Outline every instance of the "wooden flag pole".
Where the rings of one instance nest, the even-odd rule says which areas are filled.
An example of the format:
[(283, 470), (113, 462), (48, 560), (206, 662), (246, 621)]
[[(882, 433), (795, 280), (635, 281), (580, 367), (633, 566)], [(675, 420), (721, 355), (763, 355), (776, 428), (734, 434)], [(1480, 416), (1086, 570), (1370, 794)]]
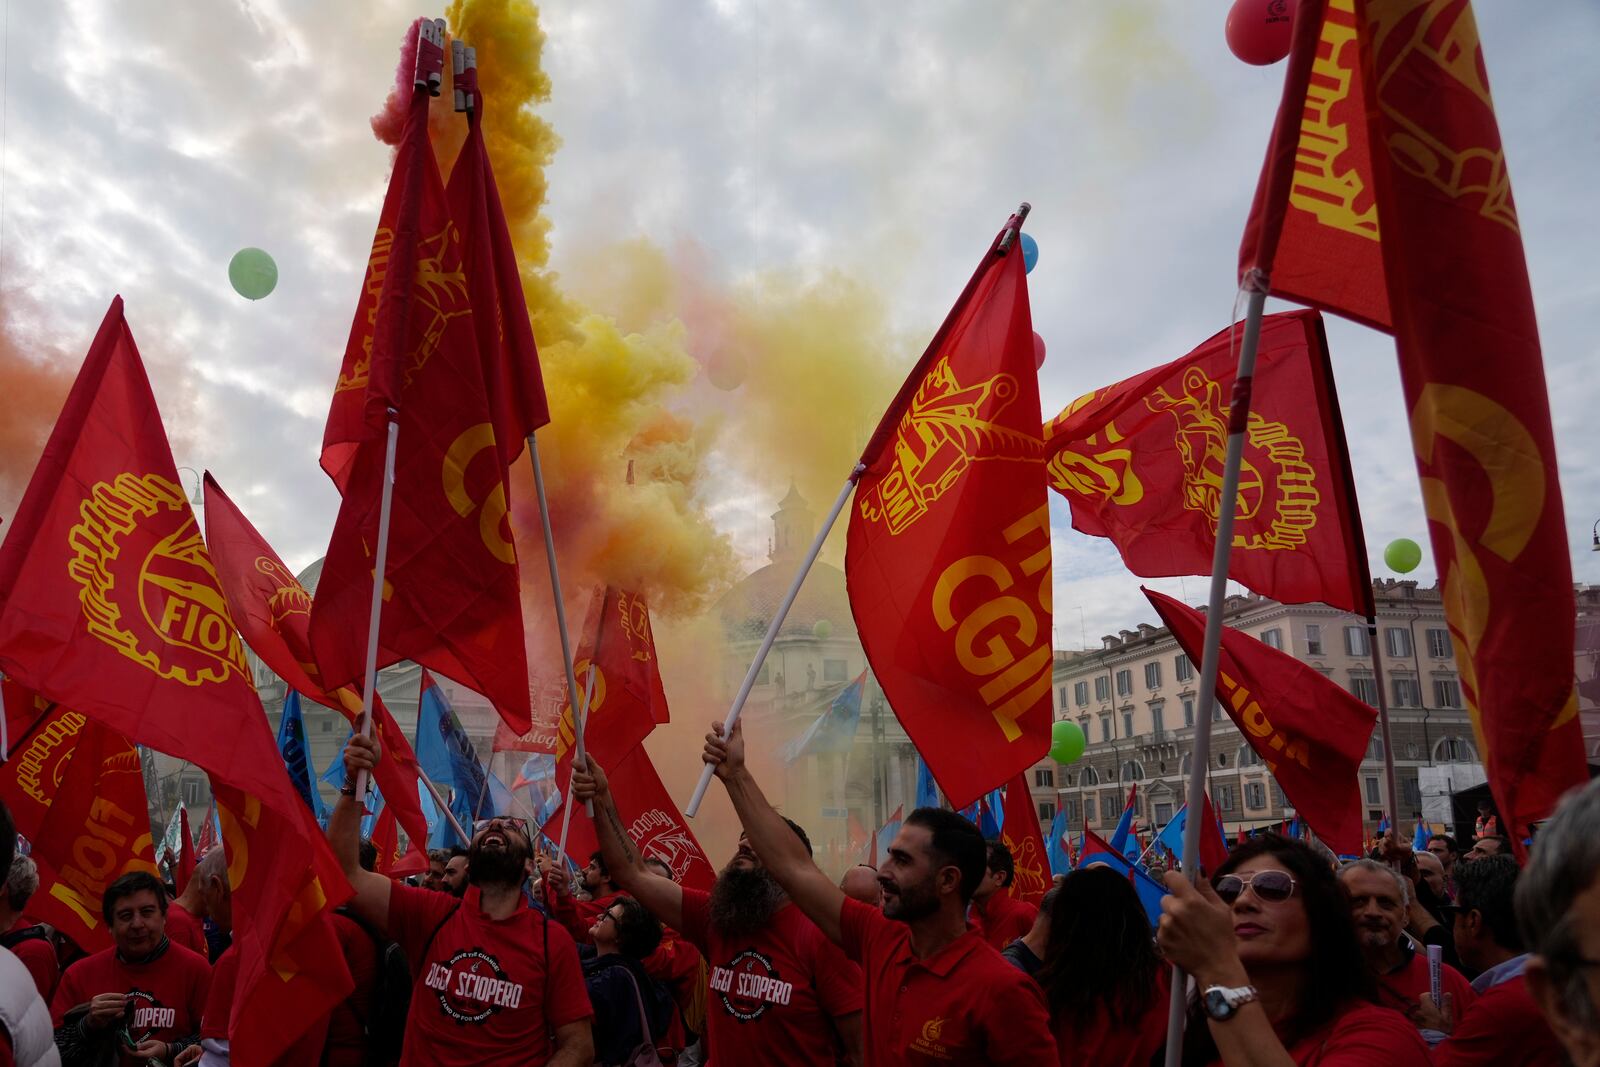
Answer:
[[(1366, 619), (1370, 650), (1373, 661), (1375, 685), (1377, 691), (1379, 720), (1382, 738), (1387, 794), (1387, 808), (1391, 831), (1398, 839), (1398, 799), (1390, 724), (1384, 685), (1384, 675), (1378, 648), (1378, 632), (1375, 614)], [(1418, 682), (1419, 690), (1421, 682), (1419, 674)]]
[[(372, 708), (376, 686), (380, 625), (386, 570), (399, 425), (397, 409), (389, 408), (388, 413), (384, 473), (381, 486), (379, 524), (376, 547), (363, 689), (360, 734), (366, 739), (372, 735)], [(355, 787), (355, 803), (364, 807), (368, 777), (367, 769), (358, 771)]]
[[(574, 705), (574, 737), (581, 737), (593, 694), (598, 668), (591, 663), (588, 673), (581, 707)], [(575, 758), (569, 770), (568, 788), (564, 794), (563, 807), (563, 816), (558, 844), (558, 848), (562, 856), (567, 856), (566, 847), (573, 805), (570, 803), (572, 776), (576, 768)], [(593, 818), (593, 808), (591, 803), (586, 805), (586, 813)]]
[[(1188, 812), (1205, 812), (1204, 786), (1209, 765), (1212, 716), (1209, 711), (1216, 700), (1215, 691), (1243, 447), (1248, 425), (1252, 383), (1265, 302), (1269, 287), (1266, 275), (1254, 269), (1246, 275), (1242, 288), (1248, 291), (1248, 306), (1229, 411), (1229, 433), (1218, 511), (1199, 691), (1205, 706), (1197, 718), (1186, 801)], [(1180, 1067), (1187, 1000), (1187, 977), (1180, 967), (1173, 965), (1165, 1063), (1167, 1067)], [(1194, 883), (1199, 877), (1200, 832), (1205, 818), (1186, 817), (1181, 863), (1184, 876)]]
[[(846, 480), (825, 520), (819, 529), (790, 586), (775, 612), (763, 640), (723, 723), (724, 737), (731, 730), (738, 719), (759, 672), (802, 585), (857, 481), (866, 468), (859, 463)], [(712, 765), (706, 764), (684, 814), (688, 817), (695, 818), (714, 773)]]

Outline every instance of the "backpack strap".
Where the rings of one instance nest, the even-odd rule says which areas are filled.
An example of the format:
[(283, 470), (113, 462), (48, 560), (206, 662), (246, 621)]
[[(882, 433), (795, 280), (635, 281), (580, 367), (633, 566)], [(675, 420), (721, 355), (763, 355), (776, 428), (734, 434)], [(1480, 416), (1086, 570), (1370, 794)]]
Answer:
[(650, 1023), (642, 1001), (642, 993), (638, 982), (633, 973), (631, 968), (625, 965), (620, 965), (633, 988), (641, 1027), (645, 1045), (654, 1048), (654, 1041), (652, 1036)]
[(459, 901), (449, 909), (430, 933), (422, 945), (417, 958), (419, 970), (425, 959), (431, 945), (443, 927), (457, 912), (461, 906)]

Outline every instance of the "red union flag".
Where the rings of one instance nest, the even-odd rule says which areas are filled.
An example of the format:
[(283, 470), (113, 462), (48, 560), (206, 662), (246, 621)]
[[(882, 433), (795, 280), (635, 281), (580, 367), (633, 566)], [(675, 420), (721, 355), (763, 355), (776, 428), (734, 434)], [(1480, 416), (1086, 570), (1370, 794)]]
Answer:
[(76, 712), (57, 706), (21, 739), (12, 757), (0, 769), (0, 796), (15, 819), (18, 832), (29, 840), (39, 870), (40, 888), (27, 904), (29, 915), (68, 934), (80, 946), (91, 953), (113, 943), (102, 919), (101, 898), (109, 882), (133, 870), (157, 874), (140, 758), (136, 749), (123, 737)]
[(1015, 868), (1013, 880), (1005, 892), (1013, 898), (1038, 906), (1052, 883), (1052, 872), (1025, 771), (1015, 776), (1007, 785), (1003, 801), (1004, 811), (1001, 840), (1011, 852)]
[[(206, 540), (230, 611), (246, 643), (290, 688), (344, 714), (354, 727), (358, 723), (363, 703), (356, 689), (346, 686), (329, 693), (319, 681), (320, 671), (311, 652), (309, 629), (312, 597), (207, 471), (204, 479)], [(412, 745), (381, 699), (374, 694), (374, 729), (386, 758), (380, 761), (373, 775), (393, 815), (413, 840), (427, 841), (427, 825), (418, 797), (420, 768)]]
[[(1339, 854), (1357, 854), (1363, 838), (1358, 774), (1378, 713), (1311, 667), (1239, 631), (1224, 626), (1215, 695), (1254, 751), (1259, 755), (1301, 817)], [(1170, 597), (1147, 589), (1143, 590), (1179, 644), (1195, 663), (1200, 663), (1206, 620), (1204, 614)]]
[(427, 134), (427, 94), (415, 93), (371, 252), (364, 289), (332, 399), (321, 464), (344, 495), (311, 612), (310, 635), (325, 689), (356, 683), (364, 670), (385, 460), (384, 411), (395, 410), (398, 429), (393, 508), (383, 593), (380, 666), (408, 658), (482, 693), (518, 733), (531, 725), (517, 558), (509, 522), (506, 459), (483, 377), (461, 233), (453, 219)]
[(242, 968), (228, 1032), (240, 1067), (268, 1064), (353, 987), (325, 912), (351, 893), (311, 814), (291, 785), (251, 681), (243, 649), (176, 470), (150, 387), (117, 297), (98, 332), (0, 549), (0, 669), (22, 685), (135, 741), (190, 761), (209, 772), (222, 811)]
[[(1130, 572), (1145, 577), (1209, 574), (1216, 535), (1231, 393), (1238, 365), (1234, 338), (1225, 330), (1178, 360), (1079, 398), (1045, 427), (1049, 485), (1069, 501), (1076, 530), (1113, 540)], [(1320, 315), (1299, 310), (1264, 317), (1244, 454), (1229, 577), (1262, 594), (1288, 603), (1323, 602), (1367, 617), (1373, 614), (1372, 593), (1361, 527)]]
[(875, 677), (952, 805), (959, 809), (1039, 759), (1048, 747), (1051, 718), (1051, 552), (1031, 323), (1022, 255), (1012, 245), (1019, 222), (1014, 216), (994, 243), (879, 425), (863, 454), (847, 540), (846, 573), (852, 611)]

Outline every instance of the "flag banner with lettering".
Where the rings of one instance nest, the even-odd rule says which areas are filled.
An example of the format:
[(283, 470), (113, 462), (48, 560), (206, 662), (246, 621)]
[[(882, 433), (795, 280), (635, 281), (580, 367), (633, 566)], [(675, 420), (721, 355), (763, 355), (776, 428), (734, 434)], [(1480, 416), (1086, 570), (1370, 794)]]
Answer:
[[(639, 849), (642, 856), (660, 858), (672, 871), (675, 882), (686, 887), (710, 891), (717, 873), (662, 782), (644, 746), (638, 745), (617, 764), (602, 764), (609, 780), (611, 794), (628, 836)], [(593, 824), (580, 805), (573, 810), (567, 841), (568, 857), (587, 857), (599, 848)], [(560, 824), (561, 812), (559, 805), (543, 825), (546, 833), (553, 833)]]
[[(340, 712), (353, 726), (358, 723), (363, 702), (356, 687), (344, 686), (330, 692), (320, 682), (320, 672), (312, 652), (309, 632), (312, 597), (255, 527), (208, 472), (204, 475), (206, 542), (231, 613), (247, 646), (291, 689)], [(374, 728), (383, 756), (372, 778), (395, 801), (396, 817), (406, 833), (420, 840), (427, 840), (427, 823), (417, 803), (419, 764), (410, 742), (380, 697), (374, 694)], [(320, 801), (320, 794), (312, 787), (312, 796)], [(325, 813), (318, 810), (319, 820), (325, 823)]]
[(1547, 387), (1519, 223), (1486, 73), (1487, 69), (1470, 3), (1357, 0), (1367, 84), (1384, 263), (1405, 400), (1433, 550), (1466, 703), (1502, 824), (1519, 854), (1534, 822), (1547, 817), (1564, 791), (1588, 781), (1574, 676), (1575, 604)]
[[(1230, 404), (1237, 368), (1237, 330), (1224, 330), (1178, 360), (1077, 399), (1045, 426), (1049, 485), (1069, 501), (1075, 530), (1113, 540), (1130, 572), (1145, 578), (1210, 574), (1217, 527)], [(1367, 558), (1321, 317), (1310, 310), (1264, 316), (1241, 472), (1229, 577), (1257, 592), (1287, 603), (1324, 602), (1367, 617), (1374, 611)]]
[(157, 873), (140, 756), (128, 740), (79, 713), (58, 706), (21, 740), (13, 757), (0, 767), (0, 796), (16, 821), (17, 831), (29, 840), (39, 870), (40, 886), (26, 908), (31, 918), (54, 925), (90, 953), (113, 944), (100, 910), (104, 889), (119, 876), (135, 871)]
[[(288, 779), (186, 494), (180, 484), (159, 414), (119, 297), (113, 301), (70, 392), (0, 550), (0, 669), (17, 682), (135, 742), (196, 764), (236, 793), (231, 819), (253, 831), (229, 842), (236, 943), (244, 946), (229, 1032), (239, 1067), (266, 1065), (347, 994), (353, 986), (325, 911), (348, 897), (350, 888), (311, 815)], [(259, 841), (265, 850), (233, 853)]]
[(875, 678), (951, 804), (959, 809), (1044, 756), (1051, 726), (1051, 549), (1037, 376), (1025, 270), (1016, 240), (1021, 222), (1013, 215), (992, 245), (865, 447), (850, 516), (845, 567), (852, 612)]
[[(1313, 668), (1245, 633), (1223, 626), (1215, 696), (1250, 745), (1265, 764), (1296, 811), (1337, 853), (1355, 852), (1363, 835), (1358, 771), (1377, 719), (1376, 711)], [(1172, 598), (1145, 588), (1144, 592), (1181, 647), (1196, 664), (1201, 662), (1206, 615)]]
[(464, 265), (485, 383), (492, 407), (495, 437), (507, 465), (518, 457), (528, 435), (551, 420), (519, 267), (493, 174), (483, 129), (482, 93), (476, 93), (476, 109), (469, 114), (467, 138), (452, 167), (446, 191), (455, 222), (460, 228), (465, 249)]
[(1040, 829), (1040, 824), (1027, 781), (1028, 772), (1024, 771), (1015, 776), (1007, 785), (1004, 802), (1005, 811), (1000, 838), (1010, 851), (1014, 862), (1014, 877), (1006, 892), (1009, 896), (1037, 907), (1051, 884), (1052, 875), (1049, 854)]
[(1282, 99), (1240, 249), (1240, 276), (1257, 268), (1269, 277), (1271, 293), (1387, 331), (1391, 328), (1390, 296), (1385, 286), (1374, 163), (1367, 124), (1367, 102), (1354, 0), (1300, 0), (1296, 11)]
[(311, 611), (311, 643), (326, 689), (359, 682), (364, 673), (386, 452), (385, 411), (396, 411), (398, 438), (380, 629), (380, 667), (411, 659), (484, 695), (518, 733), (529, 729), (531, 714), (518, 566), (509, 517), (508, 475), (484, 381), (465, 269), (462, 236), (452, 217), (427, 132), (427, 94), (417, 91), (413, 99), (371, 252), (364, 287), (334, 393), (324, 438), (322, 465), (341, 491), (342, 501)]

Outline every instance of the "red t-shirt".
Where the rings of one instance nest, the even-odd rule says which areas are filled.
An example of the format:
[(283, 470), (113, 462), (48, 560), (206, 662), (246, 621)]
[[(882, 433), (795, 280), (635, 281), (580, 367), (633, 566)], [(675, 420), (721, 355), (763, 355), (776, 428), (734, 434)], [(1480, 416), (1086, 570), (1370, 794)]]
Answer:
[(991, 894), (985, 901), (974, 900), (969, 915), (972, 924), (989, 945), (999, 951), (1012, 942), (1030, 932), (1038, 914), (1036, 906), (1014, 898), (1002, 890)]
[(525, 905), (503, 921), (483, 916), (478, 888), (470, 886), (462, 900), (424, 889), (396, 884), (390, 888), (389, 933), (406, 951), (413, 966), (414, 984), (401, 1064), (419, 1067), (538, 1067), (551, 1055), (550, 1031), (594, 1016), (573, 940), (564, 928)]
[(1053, 1029), (1059, 1046), (1059, 1067), (1146, 1067), (1154, 1053), (1165, 1045), (1171, 969), (1164, 965), (1158, 968), (1151, 999), (1140, 1017), (1130, 1024), (1118, 1024), (1108, 1012), (1098, 1012), (1088, 1026), (1066, 1019), (1057, 1020)]
[(1435, 1067), (1469, 1067), (1473, 1065), (1492, 1065), (1496, 1067), (1516, 1067), (1565, 1063), (1564, 1050), (1528, 992), (1523, 976), (1519, 975), (1489, 989), (1479, 996), (1469, 1014), (1458, 1022), (1452, 1035), (1435, 1048), (1433, 1054)]
[(202, 922), (176, 901), (169, 903), (166, 918), (166, 934), (173, 943), (181, 945), (209, 960), (209, 947), (206, 940)]
[[(240, 956), (237, 945), (230, 945), (220, 956), (212, 969), (209, 993), (206, 999), (200, 1033), (202, 1038), (228, 1040), (228, 1027), (237, 984)], [(272, 1062), (271, 1067), (303, 1067), (308, 1064), (316, 1064), (321, 1057), (328, 1029), (328, 1022), (326, 1018), (318, 1021), (292, 1046)]]
[[(60, 966), (54, 942), (49, 937), (29, 937), (12, 946), (11, 951), (23, 964), (33, 978), (41, 997), (47, 1005), (51, 1002), (60, 977)], [(7, 933), (14, 933), (40, 925), (20, 918)]]
[(878, 909), (847, 897), (841, 910), (841, 942), (846, 954), (862, 965), (865, 983), (865, 1051), (868, 1067), (951, 1065), (1035, 1067), (1057, 1062), (1058, 1054), (1041, 991), (1034, 981), (1009, 964), (972, 929), (928, 959), (917, 959), (912, 950), (908, 925), (885, 918)]
[(862, 972), (793, 904), (782, 905), (765, 928), (749, 936), (735, 939), (723, 936), (710, 924), (710, 894), (685, 887), (682, 891), (683, 937), (704, 952), (710, 971), (707, 1013), (709, 1064), (766, 1064), (803, 1066), (833, 1063), (836, 1040), (832, 1019), (860, 1012), (863, 1006)]
[[(210, 985), (211, 969), (205, 958), (169, 941), (167, 949), (151, 962), (134, 964), (118, 960), (115, 948), (103, 949), (76, 962), (64, 972), (51, 1003), (52, 1025), (60, 1027), (67, 1012), (103, 993), (123, 993), (134, 1002), (132, 1036), (168, 1041), (192, 1036), (199, 1031)], [(126, 1067), (143, 1067), (145, 1061), (137, 1060), (124, 1053), (119, 1061)]]
[(364, 1026), (372, 1007), (370, 1003), (378, 965), (378, 948), (373, 938), (357, 922), (336, 912), (331, 915), (333, 927), (340, 944), (354, 984), (353, 992), (333, 1010), (329, 1023), (323, 1067), (362, 1067), (367, 1057), (367, 1038)]
[[(1353, 1002), (1328, 1024), (1290, 1047), (1289, 1054), (1298, 1067), (1418, 1067), (1429, 1063), (1429, 1051), (1415, 1026), (1404, 1016), (1394, 1010), (1363, 1002)], [(1211, 1067), (1222, 1067), (1221, 1060), (1215, 1060)]]
[[(1414, 952), (1401, 969), (1378, 979), (1379, 1002), (1414, 1019), (1421, 995), (1432, 992), (1427, 960), (1423, 954)], [(1459, 1022), (1478, 997), (1469, 982), (1459, 971), (1447, 964), (1441, 964), (1441, 993), (1453, 994), (1455, 1019)]]

